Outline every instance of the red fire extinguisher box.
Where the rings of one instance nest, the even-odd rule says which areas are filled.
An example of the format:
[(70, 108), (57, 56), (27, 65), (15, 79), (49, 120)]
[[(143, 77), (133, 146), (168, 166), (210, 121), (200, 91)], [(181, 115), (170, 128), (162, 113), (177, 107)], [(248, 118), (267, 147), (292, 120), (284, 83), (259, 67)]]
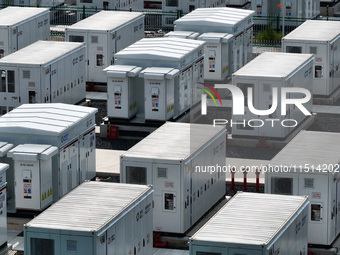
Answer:
[(119, 128), (118, 126), (110, 125), (109, 132), (109, 137), (112, 139), (116, 139), (118, 138), (118, 134)]

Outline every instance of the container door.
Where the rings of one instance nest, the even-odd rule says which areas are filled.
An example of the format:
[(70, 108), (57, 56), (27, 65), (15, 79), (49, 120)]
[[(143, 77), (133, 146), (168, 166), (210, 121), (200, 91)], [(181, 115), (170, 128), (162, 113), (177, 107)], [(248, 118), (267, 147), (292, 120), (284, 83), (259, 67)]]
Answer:
[(76, 140), (70, 147), (70, 161), (71, 181), (71, 189), (74, 189), (79, 183), (79, 176), (78, 157), (78, 140)]
[[(161, 164), (153, 164), (153, 175), (154, 181), (153, 185), (154, 189), (154, 231), (160, 231), (178, 233), (184, 233), (186, 229), (183, 229), (184, 224), (181, 215), (183, 215), (181, 211), (181, 205), (183, 198), (181, 198), (181, 184), (180, 167), (179, 165)], [(166, 221), (163, 219), (167, 219)]]
[(44, 69), (44, 74), (43, 72), (44, 78), (44, 86), (42, 93), (43, 99), (44, 101), (42, 102), (48, 103), (52, 102), (52, 99), (53, 97), (56, 98), (56, 91), (51, 91), (50, 82), (51, 84), (50, 75), (50, 68), (49, 66), (45, 66)]
[[(335, 231), (334, 229), (335, 221), (335, 217), (331, 215), (333, 208), (333, 204), (335, 209), (335, 201), (331, 203), (329, 196), (329, 191), (333, 188), (328, 186), (336, 184), (331, 176), (318, 174), (301, 174), (299, 178), (299, 195), (306, 195), (309, 197), (310, 205), (309, 209), (308, 240), (309, 243), (320, 244), (328, 244), (328, 241), (331, 231), (333, 236)], [(332, 221), (333, 224), (332, 230), (328, 229), (327, 224)], [(308, 170), (307, 165), (305, 167), (306, 172)]]
[(330, 56), (329, 64), (330, 62), (329, 71), (329, 91), (332, 92), (336, 89), (335, 77), (336, 67), (336, 63), (335, 59), (337, 52), (337, 46), (334, 44), (330, 44), (330, 51), (329, 58)]
[(19, 81), (18, 72), (14, 69), (10, 70), (6, 69), (8, 70), (0, 70), (1, 79), (0, 94), (0, 104), (1, 110), (0, 114), (4, 114), (9, 111), (18, 106), (19, 106), (20, 102), (20, 98)]
[(95, 177), (95, 132), (94, 127), (93, 129), (86, 133), (85, 133), (81, 139), (79, 149), (80, 147), (80, 168), (79, 183), (81, 183), (85, 180), (90, 180)]
[(66, 147), (60, 151), (60, 166), (59, 183), (60, 197), (62, 197), (68, 192), (68, 188), (69, 174), (68, 176), (69, 168), (69, 149), (70, 148)]
[(107, 66), (106, 61), (107, 63), (107, 43), (105, 39), (106, 37), (105, 35), (97, 34), (89, 34), (88, 37), (88, 45), (87, 43), (88, 51), (89, 63), (88, 74), (90, 83), (91, 82), (106, 82), (106, 78), (104, 74), (103, 76), (102, 70)]
[(248, 249), (234, 248), (229, 248), (228, 251), (228, 255), (261, 255), (263, 254), (261, 250)]
[(210, 246), (199, 246), (193, 245), (191, 248), (193, 252), (190, 254), (195, 255), (229, 255), (229, 253), (227, 253), (227, 249), (226, 248)]

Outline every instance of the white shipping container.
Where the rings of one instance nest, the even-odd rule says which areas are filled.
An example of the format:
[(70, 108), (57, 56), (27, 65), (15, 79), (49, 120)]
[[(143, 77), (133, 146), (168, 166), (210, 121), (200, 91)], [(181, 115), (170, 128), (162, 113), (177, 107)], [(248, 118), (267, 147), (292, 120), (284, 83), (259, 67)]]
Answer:
[(86, 82), (103, 83), (107, 82), (106, 76), (102, 72), (104, 68), (114, 64), (114, 57), (117, 52), (139, 40), (144, 38), (144, 14), (139, 12), (134, 12), (102, 11), (76, 23), (67, 27), (65, 30), (65, 40), (72, 42), (85, 42), (87, 46), (87, 55), (88, 57)]
[(8, 157), (13, 158), (14, 164), (15, 188), (15, 205), (16, 209), (42, 210), (51, 205), (53, 201), (52, 178), (52, 157), (58, 153), (58, 147), (47, 145), (27, 144), (19, 145), (12, 149), (7, 154)]
[(253, 27), (253, 19), (254, 11), (235, 8), (222, 7), (224, 8), (200, 8), (195, 10), (175, 21), (174, 20), (175, 28), (174, 26), (175, 31), (193, 31), (201, 33), (227, 33), (234, 36), (232, 49), (233, 63), (233, 68), (231, 72), (234, 72), (247, 63), (252, 59), (252, 49)]
[[(281, 115), (281, 96), (289, 97), (280, 91), (284, 88), (293, 88), (297, 87), (306, 89), (312, 93), (313, 89), (312, 71), (313, 67), (313, 56), (309, 54), (275, 53), (270, 52), (264, 52), (232, 75), (232, 84), (241, 89), (245, 97), (245, 101), (252, 97), (252, 103), (254, 108), (260, 110), (272, 109), (274, 102), (273, 98), (277, 95), (277, 103), (275, 111), (268, 115), (255, 115), (248, 106), (245, 106), (245, 113), (242, 115), (233, 114), (232, 119), (233, 123), (240, 123), (242, 124), (232, 126), (232, 136), (248, 136), (259, 137), (284, 138), (288, 136), (295, 128), (294, 123), (298, 124), (305, 120), (308, 116), (303, 113), (300, 109), (293, 104), (287, 104), (286, 115)], [(294, 98), (299, 99), (302, 97), (302, 93), (289, 92), (289, 96), (290, 101)], [(310, 112), (312, 111), (312, 99), (302, 105)], [(287, 120), (295, 120), (295, 122), (284, 123), (282, 126), (281, 122)], [(249, 95), (248, 88), (252, 88), (252, 95)], [(257, 120), (255, 124), (252, 121), (249, 125), (249, 121), (253, 119)], [(277, 90), (276, 94), (273, 89)]]
[(225, 128), (220, 126), (214, 127), (210, 125), (167, 122), (121, 156), (120, 169), (120, 181), (124, 183), (143, 184), (152, 184), (154, 188), (154, 209), (153, 230), (159, 232), (185, 233), (216, 203), (225, 195), (225, 171), (217, 171), (212, 173), (206, 168), (210, 167), (222, 169), (225, 165), (226, 149), (226, 132)]
[(6, 172), (10, 165), (6, 164), (0, 163), (0, 250), (7, 245), (7, 194), (6, 190), (7, 186), (6, 177)]
[[(143, 68), (154, 67), (165, 67), (178, 69), (180, 73), (179, 85), (175, 87), (175, 113), (174, 118), (180, 115), (190, 108), (190, 106), (199, 102), (201, 93), (197, 88), (198, 82), (203, 82), (204, 68), (203, 70), (204, 52), (204, 46), (205, 42), (196, 40), (171, 37), (164, 38), (145, 38), (118, 52), (115, 56), (116, 60), (116, 64), (123, 65), (135, 65)], [(143, 99), (136, 101), (140, 101), (142, 105), (137, 109), (144, 109)], [(183, 103), (176, 105), (180, 100), (180, 98), (184, 98)], [(140, 114), (144, 114), (144, 112), (140, 112)]]
[(26, 255), (48, 254), (59, 255), (71, 254), (78, 255), (95, 255), (110, 254), (114, 255), (129, 254), (148, 255), (152, 254), (153, 239), (152, 226), (152, 194), (153, 192), (152, 187), (143, 185), (120, 184), (103, 182), (85, 182), (59, 201), (43, 212), (28, 223), (24, 225), (24, 246)]
[(135, 66), (113, 65), (114, 66), (109, 66), (103, 70), (106, 74), (107, 78), (107, 116), (110, 118), (118, 118), (129, 119), (133, 117), (137, 114), (139, 105), (144, 105), (143, 103), (136, 101), (139, 99), (144, 101), (144, 97), (138, 96), (144, 94), (143, 87), (138, 84), (143, 82), (141, 80), (138, 76), (142, 68)]
[(307, 196), (290, 196), (243, 192), (238, 192), (235, 196), (189, 239), (189, 243), (190, 255), (207, 255), (211, 254), (218, 255), (261, 255), (284, 254), (307, 254), (308, 250), (308, 244), (307, 240), (308, 230), (307, 218), (309, 202)]
[(1, 84), (0, 99), (1, 115), (22, 104), (28, 103), (32, 104), (37, 103), (64, 103), (75, 104), (80, 102), (85, 99), (86, 95), (85, 79), (86, 75), (86, 52), (84, 43), (77, 43), (49, 41), (38, 41), (18, 51), (0, 59)]
[(233, 37), (231, 34), (219, 33), (204, 33), (198, 37), (198, 39), (206, 42), (204, 49), (204, 53), (205, 57), (204, 62), (204, 78), (210, 80), (223, 80), (231, 76), (231, 72), (233, 65), (233, 53), (232, 49), (233, 45)]
[(145, 113), (145, 120), (161, 120), (165, 121), (169, 120), (174, 116), (175, 112), (175, 104), (180, 108), (184, 107), (185, 100), (184, 96), (178, 97), (178, 101), (175, 102), (175, 92), (178, 87), (179, 83), (179, 70), (171, 68), (159, 68), (152, 67), (144, 69), (140, 74), (140, 77), (143, 77), (144, 81)]
[(313, 95), (319, 95), (328, 97), (340, 87), (340, 72), (339, 68), (340, 62), (340, 24), (335, 21), (308, 20), (284, 37), (282, 39), (282, 48), (284, 52), (295, 53), (310, 53), (314, 55), (313, 76)]
[(327, 132), (306, 131), (302, 131), (292, 139), (270, 162), (265, 175), (265, 193), (292, 195), (308, 195), (310, 203), (308, 217), (309, 231), (308, 242), (312, 244), (323, 245), (331, 245), (340, 232), (340, 179), (339, 172), (340, 168), (339, 145), (340, 134)]
[(48, 8), (24, 7), (8, 7), (0, 10), (0, 58), (1, 58), (23, 48), (39, 40), (49, 40), (50, 36), (50, 12)]
[[(16, 146), (20, 144), (43, 144), (57, 147), (59, 151), (57, 157), (52, 157), (52, 177), (53, 181), (52, 186), (53, 201), (56, 201), (85, 180), (94, 178), (96, 173), (95, 168), (95, 114), (98, 110), (94, 108), (64, 104), (56, 103), (52, 104), (25, 104), (0, 117), (0, 140), (6, 142), (11, 142)], [(12, 183), (7, 184), (14, 187), (14, 178)], [(14, 198), (14, 194), (10, 194), (10, 198)]]

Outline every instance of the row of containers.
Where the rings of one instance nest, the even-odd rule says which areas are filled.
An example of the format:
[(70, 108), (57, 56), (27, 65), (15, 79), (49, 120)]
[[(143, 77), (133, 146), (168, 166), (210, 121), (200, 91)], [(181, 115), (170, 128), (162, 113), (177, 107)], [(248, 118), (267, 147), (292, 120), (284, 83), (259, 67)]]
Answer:
[[(112, 254), (152, 254), (153, 231), (180, 234), (186, 234), (212, 206), (224, 198), (227, 171), (203, 171), (204, 167), (220, 165), (221, 169), (228, 163), (225, 157), (226, 143), (226, 128), (200, 124), (166, 123), (120, 157), (121, 183), (84, 182), (24, 226), (25, 254), (65, 254)], [(261, 170), (265, 171), (265, 194), (255, 193), (238, 193), (197, 231), (189, 239), (190, 254), (195, 255), (217, 254), (222, 255), (249, 254), (308, 254), (308, 244), (330, 246), (339, 234), (339, 163), (339, 134), (326, 132), (302, 131)], [(20, 166), (28, 165), (29, 160), (20, 162), (24, 155), (20, 149), (26, 146), (19, 146), (7, 155), (18, 153)], [(27, 171), (23, 168), (19, 173), (19, 177), (26, 175)]]
[[(102, 70), (111, 65), (126, 63), (143, 68), (152, 67), (160, 67), (175, 68), (180, 71), (181, 79), (189, 80), (178, 90), (188, 90), (180, 95), (187, 93), (186, 100), (190, 102), (190, 95), (196, 96), (195, 90), (197, 81), (191, 77), (199, 76), (202, 82), (205, 77), (209, 79), (222, 80), (249, 61), (252, 55), (253, 11), (243, 10), (232, 8), (204, 8), (195, 10), (195, 15), (188, 14), (188, 20), (184, 17), (178, 20), (176, 26), (178, 32), (189, 27), (197, 33), (201, 42), (193, 42), (194, 37), (190, 40), (186, 37), (177, 43), (158, 48), (150, 53), (141, 50), (135, 54), (129, 53), (131, 60), (122, 61), (124, 53), (122, 49), (137, 42), (141, 45), (147, 41), (140, 41), (144, 36), (144, 14), (136, 12), (118, 12), (102, 11), (66, 28), (65, 33), (66, 42), (34, 42), (38, 40), (47, 40), (50, 28), (49, 23), (49, 10), (42, 8), (16, 7), (9, 7), (0, 11), (0, 24), (2, 39), (0, 43), (0, 54), (1, 86), (0, 99), (1, 113), (3, 114), (23, 103), (44, 103), (59, 102), (75, 104), (84, 99), (86, 83), (89, 86), (107, 83), (107, 78)], [(139, 60), (148, 59), (149, 55), (153, 55), (147, 64)], [(150, 44), (160, 42), (154, 38), (150, 39)], [(209, 46), (203, 47), (204, 42), (212, 41)], [(196, 45), (196, 49), (188, 48), (188, 44)], [(203, 60), (203, 55), (209, 55), (209, 59)], [(218, 14), (214, 20), (210, 18), (217, 13)], [(172, 91), (176, 98), (178, 91)], [(16, 20), (12, 17), (23, 17)], [(183, 104), (183, 99), (178, 99)]]
[[(203, 81), (208, 80), (220, 82), (231, 76), (233, 85), (239, 87), (245, 95), (248, 88), (253, 88), (255, 109), (270, 108), (273, 104), (273, 87), (294, 86), (304, 88), (320, 98), (331, 97), (339, 87), (339, 73), (340, 57), (338, 51), (340, 30), (338, 22), (326, 21), (308, 21), (282, 39), (284, 52), (294, 53), (290, 57), (278, 54), (257, 58), (251, 61), (252, 41), (253, 11), (230, 8), (202, 8), (194, 11), (175, 21), (175, 31), (167, 34), (165, 38), (142, 38), (144, 33), (143, 15), (136, 13), (103, 11), (66, 28), (66, 39), (71, 42), (37, 42), (0, 59), (1, 80), (0, 103), (2, 115), (23, 103), (51, 103), (55, 102), (75, 104), (85, 99), (86, 84), (107, 84), (108, 112), (109, 119), (133, 119), (138, 122), (170, 120), (177, 117), (201, 100), (201, 95), (204, 88)], [(27, 32), (36, 29), (49, 29), (43, 25), (48, 16), (45, 9), (10, 7), (0, 11), (0, 17), (27, 16), (24, 21), (3, 27), (4, 40), (0, 44), (5, 55), (26, 45), (20, 45), (33, 40), (25, 40)], [(233, 135), (262, 136), (280, 138), (285, 138), (292, 130), (291, 126), (275, 129), (269, 127), (261, 128), (238, 125), (232, 128)], [(306, 117), (292, 105), (287, 114), (299, 123)], [(313, 54), (314, 60), (308, 60), (294, 55), (300, 53)], [(282, 116), (277, 111), (270, 114), (269, 118), (282, 121)], [(300, 80), (301, 70), (310, 66), (307, 75)], [(251, 120), (254, 116), (246, 109), (246, 117), (240, 121)], [(11, 42), (7, 35), (14, 35)], [(9, 45), (17, 45), (11, 51)], [(39, 10), (39, 15), (31, 12)], [(311, 28), (318, 33), (310, 33)], [(147, 47), (149, 51), (145, 51), (143, 47)]]

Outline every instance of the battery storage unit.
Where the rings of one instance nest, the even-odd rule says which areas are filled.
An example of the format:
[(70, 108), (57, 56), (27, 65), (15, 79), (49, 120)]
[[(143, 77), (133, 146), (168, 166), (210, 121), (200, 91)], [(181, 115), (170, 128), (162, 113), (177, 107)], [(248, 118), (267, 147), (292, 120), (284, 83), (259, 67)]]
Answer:
[(15, 186), (15, 203), (16, 209), (42, 210), (53, 203), (52, 176), (52, 157), (58, 153), (58, 147), (48, 145), (26, 144), (18, 145), (7, 153), (7, 157), (13, 158), (14, 164)]
[(309, 202), (307, 196), (289, 196), (243, 192), (239, 192), (229, 201), (202, 227), (189, 239), (189, 255), (207, 255), (211, 254), (218, 255), (261, 255), (284, 254), (308, 254), (308, 224), (307, 219)]
[(200, 33), (189, 31), (171, 31), (169, 32), (163, 36), (166, 37), (174, 37), (186, 39), (192, 39), (196, 40), (198, 38), (199, 34)]
[(141, 67), (134, 66), (114, 65), (113, 66), (109, 66), (103, 70), (107, 77), (107, 116), (110, 118), (116, 118), (129, 119), (133, 117), (137, 114), (138, 110), (138, 95), (144, 95), (143, 87), (138, 84), (142, 82), (138, 75), (142, 69)]
[[(172, 68), (159, 68), (152, 67), (144, 69), (140, 74), (140, 77), (143, 77), (144, 81), (145, 108), (145, 120), (161, 120), (165, 121), (170, 119), (174, 116), (175, 110), (175, 94), (174, 96), (175, 89), (178, 85), (179, 81), (179, 70)], [(186, 101), (184, 97), (178, 99), (179, 100), (178, 104), (180, 105)]]
[(125, 184), (102, 182), (85, 182), (46, 210), (29, 222), (24, 225), (24, 246), (26, 255), (46, 254), (61, 255), (69, 254), (80, 255), (95, 255), (110, 254), (115, 255), (128, 254), (149, 255), (153, 253), (153, 244), (152, 221), (153, 214), (152, 207), (153, 190), (151, 186)]
[(0, 104), (1, 110), (0, 114), (3, 114), (22, 104), (29, 103), (62, 103), (75, 104), (85, 99), (86, 95), (85, 79), (86, 75), (86, 58), (85, 43), (58, 42), (54, 41), (38, 41), (18, 51), (0, 59), (0, 67), (2, 86), (0, 93)]
[(231, 54), (232, 54), (233, 63), (231, 73), (234, 72), (247, 63), (252, 59), (252, 51), (253, 45), (252, 41), (253, 35), (253, 19), (254, 11), (236, 8), (220, 7), (218, 8), (199, 8), (174, 21), (175, 26), (174, 31), (194, 31), (201, 34), (206, 33), (227, 33), (233, 35), (233, 45)]
[(88, 59), (87, 68), (87, 74), (86, 81), (94, 83), (107, 83), (106, 77), (102, 72), (104, 68), (114, 64), (114, 57), (117, 52), (139, 40), (144, 38), (144, 14), (139, 12), (134, 12), (106, 11), (102, 11), (95, 14), (70, 26), (65, 29), (65, 40), (72, 42), (85, 42), (87, 46), (87, 55)]
[[(9, 142), (16, 146), (22, 144), (41, 144), (54, 146), (58, 148), (58, 155), (52, 158), (52, 187), (53, 201), (56, 201), (84, 181), (94, 178), (96, 173), (95, 168), (95, 114), (98, 110), (95, 108), (57, 103), (51, 104), (23, 104), (10, 112), (0, 117), (0, 141)], [(14, 186), (14, 181), (7, 186)], [(9, 194), (12, 199), (15, 194)]]
[(340, 72), (339, 68), (340, 62), (340, 24), (335, 21), (321, 21), (308, 20), (284, 37), (282, 39), (282, 47), (284, 52), (295, 53), (310, 53), (314, 55), (313, 78), (313, 94), (328, 97), (339, 88)]
[[(283, 95), (281, 91), (284, 88), (293, 88), (297, 87), (306, 89), (312, 93), (313, 85), (312, 75), (313, 63), (313, 56), (308, 54), (276, 53), (264, 52), (232, 75), (232, 84), (242, 90), (245, 98), (245, 103), (249, 101), (248, 88), (252, 88), (252, 100), (254, 108), (260, 110), (264, 110), (271, 109), (273, 104), (274, 89), (277, 89), (277, 107), (275, 111), (268, 115), (256, 115), (251, 112), (248, 106), (244, 106), (246, 112), (242, 115), (238, 115), (234, 114), (232, 118), (233, 123), (240, 123), (232, 126), (232, 136), (241, 136), (264, 137), (284, 139), (294, 130), (302, 127), (294, 127), (294, 123), (298, 125), (308, 117), (297, 107), (293, 104), (287, 104), (286, 115), (281, 115), (281, 96)], [(287, 93), (290, 100), (296, 98), (297, 100), (302, 97), (302, 93)], [(310, 112), (312, 111), (312, 99), (302, 105)], [(297, 121), (295, 122), (284, 122), (288, 119)], [(254, 118), (256, 123), (252, 122)]]
[[(116, 60), (116, 64), (123, 65), (135, 65), (143, 68), (154, 67), (165, 67), (178, 69), (180, 72), (179, 77), (179, 86), (176, 85), (174, 90), (175, 100), (174, 119), (189, 109), (192, 105), (198, 103), (200, 100), (201, 92), (198, 88), (197, 90), (198, 82), (204, 82), (204, 46), (205, 42), (196, 40), (171, 37), (167, 37), (165, 38), (145, 38), (137, 42), (122, 50), (115, 55)], [(140, 103), (138, 109), (140, 110), (139, 114), (145, 116), (144, 107), (144, 95), (141, 94), (137, 100)], [(181, 98), (185, 98), (182, 102)]]
[(7, 242), (7, 194), (6, 190), (7, 186), (6, 177), (6, 172), (10, 165), (6, 164), (0, 163), (0, 250), (4, 247), (6, 246)]
[(340, 232), (340, 179), (339, 172), (340, 168), (339, 145), (340, 134), (328, 132), (302, 131), (292, 139), (269, 163), (268, 170), (265, 174), (265, 192), (268, 193), (290, 195), (308, 195), (310, 203), (308, 218), (309, 229), (308, 242), (312, 244), (325, 245), (329, 246), (333, 243)]
[(143, 184), (152, 184), (154, 188), (154, 209), (153, 230), (159, 232), (185, 233), (217, 202), (225, 195), (225, 172), (219, 171), (211, 173), (207, 169), (208, 166), (221, 169), (225, 166), (226, 140), (226, 132), (225, 128), (220, 126), (214, 127), (210, 125), (167, 122), (121, 156), (120, 167), (120, 181), (124, 183)]
[(39, 40), (49, 40), (50, 36), (50, 12), (48, 8), (24, 7), (8, 7), (0, 10), (0, 58), (1, 58), (23, 48)]
[(221, 33), (204, 33), (198, 37), (198, 39), (206, 42), (204, 49), (204, 53), (205, 57), (204, 62), (204, 78), (210, 80), (217, 80), (221, 81), (231, 76), (231, 72), (233, 61), (232, 57), (233, 35), (229, 34)]

